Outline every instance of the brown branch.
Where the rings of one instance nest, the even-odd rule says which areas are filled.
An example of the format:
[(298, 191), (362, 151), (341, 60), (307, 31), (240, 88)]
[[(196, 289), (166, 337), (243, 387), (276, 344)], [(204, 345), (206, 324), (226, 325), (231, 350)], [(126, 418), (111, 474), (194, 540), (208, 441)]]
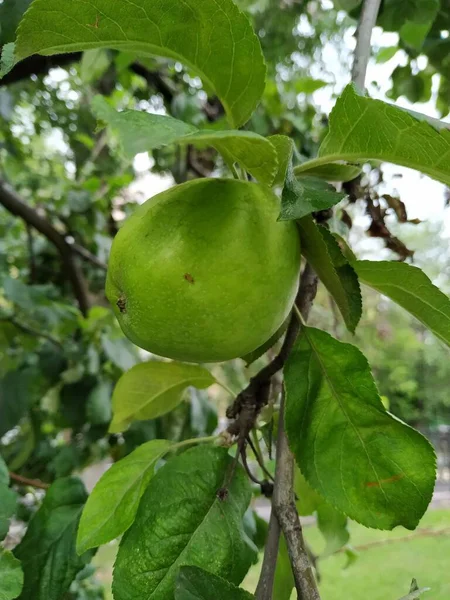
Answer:
[(81, 312), (86, 315), (90, 306), (87, 284), (81, 269), (74, 257), (72, 248), (67, 242), (62, 234), (57, 231), (49, 221), (42, 217), (31, 207), (20, 198), (17, 193), (10, 189), (4, 182), (0, 180), (0, 204), (4, 206), (9, 212), (19, 217), (46, 237), (57, 249), (60, 254), (65, 271), (72, 286), (74, 295), (78, 302)]
[(45, 339), (54, 345), (60, 350), (64, 351), (64, 347), (62, 343), (53, 337), (30, 326), (20, 323), (15, 317), (11, 316), (12, 317), (1, 318), (0, 321), (7, 322), (11, 323), (12, 325), (26, 334), (35, 337), (39, 337)]
[[(284, 394), (282, 394), (278, 431), (275, 480), (271, 518), (270, 519), (268, 536), (260, 578), (255, 596), (256, 600), (272, 600), (272, 595), (278, 552), (280, 534), (283, 530), (293, 571), (297, 591), (301, 600), (316, 600), (320, 598), (315, 581), (314, 574), (308, 556), (308, 551), (304, 542), (299, 517), (295, 506), (294, 485), (294, 459), (289, 449), (284, 427)], [(302, 274), (296, 304), (306, 322), (317, 292), (318, 279), (311, 266), (307, 264)], [(273, 369), (282, 368), (294, 345), (300, 330), (300, 323), (295, 315), (291, 321), (281, 352), (266, 368), (266, 373), (272, 373)]]
[(46, 490), (50, 488), (50, 484), (45, 483), (39, 480), (35, 480), (27, 478), (12, 472), (10, 472), (9, 475), (11, 480), (20, 484), (40, 489)]
[[(397, 543), (398, 542), (405, 542), (424, 537), (434, 537), (450, 535), (450, 527), (446, 527), (438, 530), (426, 529), (417, 530), (413, 533), (399, 538), (389, 538), (381, 540), (378, 540), (357, 546), (352, 548), (354, 551), (359, 552), (369, 550), (373, 548)], [(344, 547), (335, 552), (337, 554), (346, 552), (347, 548)]]
[(78, 255), (87, 261), (100, 268), (103, 270), (107, 270), (107, 264), (100, 260), (98, 257), (82, 246), (76, 243), (67, 242), (74, 253)]

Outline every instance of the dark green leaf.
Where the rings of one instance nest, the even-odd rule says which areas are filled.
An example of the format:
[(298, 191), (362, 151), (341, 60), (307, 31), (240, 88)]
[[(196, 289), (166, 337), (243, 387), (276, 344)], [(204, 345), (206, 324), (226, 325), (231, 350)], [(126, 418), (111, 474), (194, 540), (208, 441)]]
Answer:
[(399, 32), (402, 40), (419, 51), (438, 13), (440, 5), (440, 0), (409, 0), (405, 2), (398, 2), (398, 0), (384, 0), (382, 8), (378, 19), (378, 23), (384, 30)]
[(269, 140), (250, 131), (243, 131), (235, 130), (229, 131), (199, 130), (192, 126), (171, 117), (130, 110), (121, 112), (115, 111), (102, 96), (97, 96), (93, 102), (94, 112), (99, 119), (109, 125), (118, 135), (124, 151), (128, 157), (133, 158), (136, 154), (165, 146), (174, 143), (198, 146), (211, 146), (217, 149), (223, 156), (228, 164), (239, 163), (259, 181), (271, 185), (273, 181), (277, 167), (277, 158), (275, 149)]
[(80, 557), (76, 553), (75, 547), (76, 533), (83, 506), (87, 498), (87, 494), (81, 481), (73, 478), (58, 479), (48, 491), (41, 506), (36, 514), (32, 518), (24, 538), (14, 551), (15, 556), (21, 560), (24, 573), (24, 585), (20, 600), (61, 600), (78, 572), (92, 559), (92, 553), (87, 553)]
[(312, 177), (302, 177), (300, 180), (295, 178), (292, 166), (289, 165), (285, 185), (282, 194), (281, 212), (278, 220), (296, 220), (315, 212), (330, 208), (340, 202), (347, 195), (336, 191), (334, 187), (321, 179)]
[(48, 55), (100, 48), (110, 48), (152, 57), (156, 55), (179, 61), (196, 71), (203, 79), (206, 86), (219, 97), (223, 104), (233, 127), (239, 127), (248, 120), (259, 101), (264, 88), (266, 71), (259, 41), (252, 28), (248, 19), (231, 0), (221, 0), (220, 5), (208, 0), (186, 0), (181, 4), (176, 0), (167, 0), (163, 3), (155, 0), (140, 0), (124, 3), (120, 0), (98, 0), (94, 2), (74, 2), (70, 0), (35, 0), (21, 22), (16, 43), (16, 63), (34, 54)]
[(401, 306), (421, 322), (446, 344), (450, 347), (450, 300), (447, 295), (440, 291), (420, 269), (405, 263), (389, 261), (356, 261), (351, 264), (362, 282), (388, 297)]
[(253, 546), (243, 532), (242, 519), (250, 501), (251, 491), (243, 470), (238, 469), (228, 489), (230, 494), (224, 499), (218, 499), (217, 492), (221, 488), (232, 461), (226, 449), (206, 446), (191, 449), (172, 459), (154, 476), (142, 498), (135, 521), (122, 540), (115, 566), (113, 588), (115, 600), (125, 600), (144, 597), (156, 600), (173, 600), (176, 576), (181, 565), (208, 566), (214, 574), (220, 576), (237, 585), (242, 581), (253, 559)]
[(110, 432), (119, 432), (127, 428), (131, 421), (154, 419), (169, 412), (179, 405), (187, 387), (192, 386), (200, 389), (204, 389), (216, 383), (214, 377), (204, 368), (197, 365), (179, 363), (175, 362), (165, 363), (157, 361), (150, 361), (135, 366), (121, 377), (115, 388), (112, 399), (114, 416), (110, 428)]
[(33, 391), (36, 380), (36, 372), (32, 369), (10, 371), (0, 382), (0, 437), (15, 427), (31, 405), (35, 398)]
[(1, 26), (0, 31), (0, 46), (15, 41), (17, 27), (24, 13), (30, 5), (32, 0), (4, 0), (2, 4), (0, 4), (0, 22)]
[(295, 167), (294, 172), (296, 177), (314, 177), (334, 182), (345, 182), (353, 180), (360, 175), (362, 168), (358, 165), (339, 163), (333, 163), (309, 167), (309, 161)]
[(411, 529), (415, 528), (430, 502), (434, 487), (436, 463), (433, 449), (423, 436), (386, 412), (380, 398), (366, 359), (356, 347), (337, 341), (324, 331), (304, 327), (303, 333), (288, 361), (285, 370), (287, 398), (286, 426), (290, 444), (299, 465), (309, 484), (331, 504), (350, 517), (366, 526), (381, 529), (391, 529), (398, 525)]
[(0, 600), (12, 600), (17, 599), (22, 589), (24, 577), (20, 562), (20, 561), (16, 559), (12, 553), (0, 547)]
[(304, 163), (304, 168), (310, 168), (342, 160), (356, 162), (374, 159), (393, 163), (418, 170), (443, 183), (450, 184), (450, 130), (447, 124), (397, 107), (359, 94), (353, 85), (348, 85), (338, 100), (330, 116), (330, 130), (320, 148), (318, 159)]
[(310, 263), (336, 303), (343, 317), (347, 327), (351, 332), (355, 331), (362, 314), (362, 305), (361, 294), (358, 279), (354, 271), (342, 253), (337, 242), (333, 236), (326, 228), (317, 225), (309, 215), (298, 222), (300, 232), (302, 253)]
[(222, 600), (250, 600), (255, 597), (226, 580), (200, 568), (189, 566), (181, 566), (176, 582), (175, 591), (175, 600), (211, 600), (211, 598), (216, 598)]
[(100, 479), (88, 499), (82, 514), (77, 539), (77, 551), (80, 555), (87, 550), (99, 546), (117, 538), (129, 528), (133, 522), (139, 505), (140, 500), (154, 474), (156, 464), (160, 459), (170, 448), (171, 442), (164, 440), (152, 440), (140, 446), (129, 455), (113, 465)]
[(0, 455), (0, 542), (5, 537), (9, 529), (10, 520), (15, 511), (17, 503), (17, 494), (9, 488), (9, 472), (7, 466)]

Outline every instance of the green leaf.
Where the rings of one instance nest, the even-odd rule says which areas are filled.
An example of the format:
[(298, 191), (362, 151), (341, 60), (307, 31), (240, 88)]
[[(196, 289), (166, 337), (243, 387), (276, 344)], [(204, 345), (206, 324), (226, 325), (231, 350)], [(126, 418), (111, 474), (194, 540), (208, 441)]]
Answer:
[(393, 58), (399, 50), (400, 49), (396, 46), (391, 46), (387, 47), (384, 47), (380, 48), (375, 58), (376, 58), (376, 62), (379, 64), (383, 64), (387, 62)]
[(176, 581), (175, 592), (175, 600), (211, 600), (211, 598), (216, 598), (222, 600), (250, 600), (255, 597), (226, 580), (200, 568), (188, 566), (181, 567)]
[(184, 391), (190, 386), (203, 389), (215, 384), (215, 379), (205, 368), (195, 365), (172, 362), (165, 363), (156, 361), (151, 361), (144, 363), (138, 364), (120, 378), (115, 388), (112, 401), (113, 407), (113, 420), (110, 427), (110, 432), (115, 433), (122, 431), (134, 420), (143, 420), (154, 419), (169, 412), (181, 403)]
[(80, 76), (83, 83), (88, 84), (97, 81), (107, 70), (111, 62), (108, 53), (105, 49), (100, 48), (98, 49), (88, 50), (83, 53), (80, 65)]
[(15, 556), (21, 560), (24, 573), (24, 585), (20, 600), (60, 600), (65, 594), (76, 575), (92, 558), (92, 553), (87, 553), (80, 557), (77, 555), (75, 547), (76, 534), (82, 509), (88, 496), (80, 479), (64, 478), (56, 481), (48, 491), (41, 506), (31, 521), (24, 538), (14, 551)]
[(102, 96), (96, 96), (93, 101), (93, 110), (97, 117), (103, 122), (109, 125), (118, 134), (123, 150), (128, 157), (132, 158), (137, 154), (168, 145), (174, 143), (201, 146), (211, 146), (215, 148), (221, 153), (228, 164), (239, 163), (259, 181), (271, 185), (277, 169), (277, 159), (276, 150), (269, 140), (253, 132), (233, 130), (229, 131), (201, 130), (171, 117), (130, 110), (118, 112), (112, 108)]
[(279, 549), (276, 566), (273, 590), (273, 598), (277, 600), (290, 600), (295, 584), (291, 565), (286, 543), (283, 533), (280, 537)]
[(328, 82), (320, 79), (315, 79), (311, 77), (305, 77), (301, 78), (295, 79), (295, 90), (297, 94), (303, 93), (309, 95), (320, 89), (330, 84)]
[(324, 501), (317, 507), (317, 521), (318, 527), (326, 542), (326, 546), (322, 556), (324, 557), (329, 556), (341, 549), (349, 542), (350, 536), (347, 526), (347, 516)]
[(385, 0), (377, 22), (384, 30), (399, 32), (401, 39), (409, 45), (418, 50), (422, 47), (424, 41), (438, 13), (440, 6), (440, 0), (410, 0), (400, 3), (396, 0)]
[[(374, 159), (393, 163), (418, 170), (443, 183), (450, 185), (450, 130), (447, 124), (397, 107), (359, 94), (354, 86), (350, 83), (338, 100), (330, 116), (330, 129), (319, 150), (318, 158), (309, 162), (310, 168), (342, 160), (356, 162)], [(304, 169), (308, 166), (305, 162)]]
[(170, 448), (172, 444), (166, 440), (152, 440), (140, 446), (130, 454), (115, 464), (103, 474), (88, 499), (82, 514), (77, 539), (77, 551), (80, 555), (87, 550), (105, 544), (118, 537), (128, 529), (134, 521), (140, 500), (154, 474), (156, 464), (160, 459)]
[(2, 457), (0, 455), (0, 541), (4, 539), (9, 530), (10, 520), (16, 510), (17, 500), (17, 494), (9, 488), (9, 480), (10, 480), (8, 468)]
[(336, 191), (334, 187), (321, 179), (312, 177), (303, 177), (300, 179), (296, 179), (292, 165), (289, 165), (284, 188), (282, 194), (281, 209), (279, 220), (296, 220), (312, 213), (330, 208), (340, 202), (347, 195)]
[(381, 261), (355, 261), (352, 265), (361, 281), (389, 298), (401, 306), (415, 317), (448, 346), (450, 346), (450, 299), (434, 285), (421, 269), (401, 262)]
[(89, 394), (86, 406), (86, 414), (89, 423), (93, 425), (104, 425), (110, 423), (112, 416), (111, 400), (112, 392), (112, 384), (108, 381), (100, 381), (96, 386)]
[(0, 547), (0, 600), (14, 600), (20, 595), (23, 585), (23, 581), (24, 577), (20, 561), (16, 559), (12, 553)]
[(289, 137), (282, 135), (275, 135), (267, 137), (275, 148), (277, 156), (278, 168), (277, 172), (274, 178), (273, 185), (276, 186), (280, 186), (284, 185), (289, 168), (292, 161), (294, 150), (294, 141)]
[(391, 529), (398, 525), (414, 530), (432, 498), (435, 480), (436, 462), (433, 449), (422, 435), (391, 415), (384, 409), (366, 359), (356, 347), (337, 341), (324, 331), (305, 327), (284, 369), (287, 395), (286, 426), (291, 448), (302, 471), (310, 485), (334, 507), (365, 526), (380, 529)]
[(32, 0), (4, 0), (2, 4), (0, 4), (0, 46), (13, 42), (14, 42), (17, 27), (24, 13), (29, 6)]
[(347, 517), (324, 500), (308, 483), (300, 470), (296, 467), (295, 474), (295, 490), (297, 498), (296, 504), (299, 515), (308, 516), (317, 513), (317, 521), (318, 527), (326, 543), (326, 546), (322, 554), (323, 557), (329, 556), (337, 551), (348, 543), (350, 536), (347, 527)]
[(362, 168), (358, 165), (339, 163), (333, 163), (315, 166), (309, 166), (312, 161), (308, 161), (300, 165), (299, 165), (294, 168), (294, 173), (296, 177), (314, 177), (334, 182), (345, 182), (353, 180), (360, 175)]
[(242, 581), (252, 561), (256, 550), (243, 532), (242, 519), (251, 499), (251, 490), (246, 476), (241, 468), (237, 470), (228, 489), (228, 496), (221, 500), (217, 494), (233, 462), (226, 449), (208, 446), (191, 449), (172, 459), (155, 475), (142, 498), (135, 522), (124, 537), (121, 543), (114, 571), (113, 591), (115, 600), (128, 600), (132, 598), (145, 598), (149, 600), (173, 600), (175, 583), (179, 568), (186, 565), (203, 567), (207, 564), (211, 572), (237, 585)]
[(361, 294), (357, 275), (342, 253), (337, 242), (333, 236), (326, 228), (317, 225), (309, 215), (298, 222), (303, 254), (310, 263), (336, 303), (343, 317), (347, 327), (353, 333), (360, 320), (362, 312), (362, 305)]
[(16, 47), (16, 63), (34, 54), (49, 55), (101, 48), (108, 48), (150, 56), (161, 56), (181, 62), (196, 72), (210, 91), (216, 94), (223, 104), (232, 126), (238, 128), (248, 120), (260, 100), (265, 84), (265, 66), (259, 41), (248, 19), (231, 0), (221, 0), (219, 4), (210, 0), (166, 0), (162, 3), (158, 0), (93, 0), (89, 2), (74, 2), (70, 0), (34, 0), (19, 26)]
[(2, 49), (0, 59), (0, 79), (9, 73), (12, 69), (14, 65), (15, 57), (15, 43), (7, 43)]
[(25, 414), (33, 398), (33, 391), (32, 389), (36, 379), (36, 372), (32, 369), (9, 371), (4, 378), (0, 382), (0, 437), (15, 427)]

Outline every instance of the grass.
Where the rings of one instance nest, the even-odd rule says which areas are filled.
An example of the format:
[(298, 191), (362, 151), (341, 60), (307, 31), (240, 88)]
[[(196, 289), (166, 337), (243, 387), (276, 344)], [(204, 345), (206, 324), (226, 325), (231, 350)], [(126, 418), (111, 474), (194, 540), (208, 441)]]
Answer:
[[(421, 530), (426, 529), (438, 530), (450, 527), (450, 510), (430, 510), (423, 518), (417, 531), (412, 533), (400, 527), (392, 532), (369, 530), (355, 523), (350, 524), (352, 547), (379, 541), (397, 539), (398, 541), (374, 547), (360, 551), (357, 561), (345, 570), (346, 558), (344, 554), (335, 555), (320, 561), (319, 566), (322, 578), (320, 588), (322, 600), (398, 600), (409, 592), (409, 587), (412, 579), (416, 578), (420, 587), (430, 587), (431, 591), (422, 597), (426, 600), (450, 600), (450, 530), (444, 535), (427, 537), (421, 534)], [(323, 550), (324, 545), (319, 532), (315, 526), (305, 527), (305, 537), (316, 553)], [(256, 568), (250, 572), (245, 582), (247, 589), (254, 591), (260, 570)], [(413, 534), (413, 538), (406, 541), (398, 539)]]
[[(430, 510), (421, 521), (419, 529), (412, 533), (399, 527), (392, 532), (369, 530), (355, 523), (351, 523), (351, 540), (353, 547), (385, 540), (399, 540), (394, 542), (373, 547), (360, 551), (358, 560), (349, 568), (345, 569), (346, 558), (344, 554), (335, 555), (319, 562), (322, 579), (320, 589), (322, 600), (398, 600), (408, 593), (412, 578), (417, 578), (420, 587), (430, 587), (431, 591), (424, 595), (424, 600), (450, 600), (450, 534), (426, 537), (420, 533), (425, 529), (439, 530), (450, 527), (450, 510)], [(110, 589), (112, 573), (112, 565), (117, 549), (117, 544), (110, 544), (99, 549), (95, 562), (99, 568), (98, 576), (105, 585), (107, 600), (112, 600)], [(305, 527), (305, 537), (316, 553), (323, 551), (324, 544), (320, 534), (315, 526)], [(254, 591), (259, 574), (259, 567), (255, 566), (249, 573), (243, 585), (250, 591)], [(399, 539), (410, 535), (414, 536), (407, 541)]]

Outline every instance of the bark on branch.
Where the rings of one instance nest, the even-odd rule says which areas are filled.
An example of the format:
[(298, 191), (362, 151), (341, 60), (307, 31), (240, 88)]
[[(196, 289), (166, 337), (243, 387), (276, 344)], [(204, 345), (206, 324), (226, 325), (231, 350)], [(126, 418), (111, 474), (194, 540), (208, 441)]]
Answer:
[(381, 0), (364, 0), (356, 35), (357, 39), (352, 72), (352, 80), (360, 90), (364, 90), (367, 69), (371, 53), (371, 44), (372, 30), (376, 24), (377, 18), (381, 3)]
[(19, 217), (28, 224), (45, 236), (56, 248), (60, 255), (66, 275), (70, 282), (81, 311), (86, 316), (90, 306), (88, 287), (82, 271), (74, 255), (73, 249), (62, 234), (57, 231), (49, 221), (42, 217), (31, 207), (20, 198), (17, 193), (10, 189), (5, 182), (0, 180), (0, 204), (4, 206), (9, 212)]

